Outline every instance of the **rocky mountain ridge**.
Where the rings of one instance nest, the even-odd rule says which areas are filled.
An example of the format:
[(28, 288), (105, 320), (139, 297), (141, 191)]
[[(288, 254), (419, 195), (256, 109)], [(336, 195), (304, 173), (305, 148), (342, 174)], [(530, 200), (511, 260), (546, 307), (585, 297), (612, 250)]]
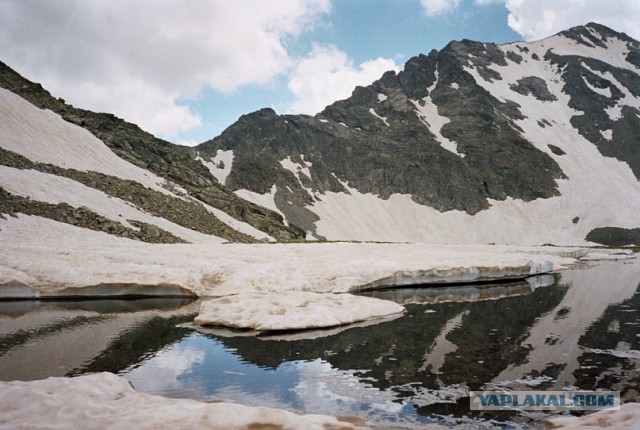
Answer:
[(15, 216), (38, 216), (138, 240), (163, 243), (183, 242), (208, 243), (300, 240), (304, 239), (449, 243), (553, 244), (568, 245), (596, 243), (619, 246), (640, 243), (640, 42), (594, 22), (539, 41), (497, 45), (466, 40), (450, 42), (444, 49), (411, 58), (400, 73), (389, 71), (368, 87), (357, 87), (350, 98), (333, 103), (317, 115), (278, 115), (269, 107), (243, 116), (217, 137), (192, 149), (167, 143), (114, 116), (74, 108), (0, 62), (0, 213)]
[[(280, 115), (267, 108), (244, 116), (217, 137), (196, 147), (199, 157), (222, 183), (238, 195), (281, 212), (288, 222), (304, 229), (309, 237), (335, 239), (450, 242), (543, 243), (582, 244), (597, 236), (600, 243), (635, 243), (640, 219), (635, 210), (640, 209), (640, 42), (606, 27), (592, 22), (540, 41), (498, 45), (465, 40), (452, 42), (441, 50), (411, 58), (400, 73), (388, 72), (368, 87), (357, 87), (350, 98), (333, 103), (316, 116)], [(589, 170), (599, 171), (597, 179)]]
[[(146, 213), (163, 218), (184, 228), (235, 242), (253, 242), (260, 239), (287, 241), (300, 239), (305, 235), (298, 229), (284, 225), (280, 215), (242, 199), (218, 184), (206, 167), (196, 160), (192, 148), (178, 146), (154, 137), (133, 124), (124, 121), (110, 114), (97, 113), (73, 107), (54, 97), (39, 84), (27, 80), (4, 64), (0, 62), (0, 87), (12, 92), (31, 104), (41, 112), (34, 110), (30, 115), (46, 115), (47, 110), (57, 114), (61, 120), (87, 130), (126, 163), (149, 172), (164, 180), (163, 186), (172, 192), (164, 193), (152, 190), (134, 181), (127, 181), (116, 176), (78, 169), (71, 169), (49, 162), (44, 155), (40, 161), (20, 155), (21, 151), (29, 151), (28, 142), (14, 142), (12, 146), (7, 135), (0, 144), (0, 167), (24, 170), (33, 170), (74, 180), (138, 208)], [(2, 214), (24, 213), (54, 218), (60, 221), (151, 242), (183, 242), (188, 241), (153, 225), (134, 220), (132, 226), (117, 219), (104, 218), (101, 222), (94, 221), (100, 218), (99, 214), (81, 206), (79, 211), (62, 201), (53, 208), (23, 199), (29, 196), (29, 190), (21, 190), (18, 195), (2, 200)], [(16, 121), (16, 107), (8, 100), (3, 100), (4, 107), (0, 118), (6, 131), (13, 127), (9, 124)], [(46, 152), (44, 142), (31, 142), (36, 145), (43, 144), (42, 152)], [(8, 183), (0, 184), (4, 195)], [(45, 139), (49, 130), (40, 130)], [(208, 210), (205, 204), (220, 211)], [(243, 226), (245, 231), (238, 231), (238, 226)], [(24, 124), (22, 131), (30, 125)]]

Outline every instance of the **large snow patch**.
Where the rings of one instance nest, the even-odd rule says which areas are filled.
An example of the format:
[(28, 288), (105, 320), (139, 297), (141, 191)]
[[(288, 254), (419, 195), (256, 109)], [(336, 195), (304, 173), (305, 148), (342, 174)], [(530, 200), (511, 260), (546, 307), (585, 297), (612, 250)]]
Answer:
[(37, 290), (40, 296), (56, 295), (63, 289), (67, 294), (80, 295), (84, 287), (106, 285), (177, 286), (203, 297), (218, 297), (242, 293), (302, 291), (330, 293), (352, 292), (367, 288), (424, 283), (470, 282), (501, 278), (521, 278), (570, 266), (590, 252), (587, 248), (531, 247), (474, 245), (383, 244), (373, 243), (227, 244), (214, 246), (193, 244), (157, 245), (117, 237), (34, 216), (19, 215), (0, 220), (0, 296), (8, 299), (9, 285), (21, 285)]
[(308, 292), (289, 292), (281, 294), (261, 293), (242, 294), (213, 299), (202, 302), (199, 315), (195, 318), (195, 323), (201, 325), (221, 325), (241, 329), (249, 329), (270, 331), (281, 330), (296, 330), (337, 326), (376, 318), (380, 318), (402, 313), (404, 308), (394, 302), (349, 294), (327, 294)]

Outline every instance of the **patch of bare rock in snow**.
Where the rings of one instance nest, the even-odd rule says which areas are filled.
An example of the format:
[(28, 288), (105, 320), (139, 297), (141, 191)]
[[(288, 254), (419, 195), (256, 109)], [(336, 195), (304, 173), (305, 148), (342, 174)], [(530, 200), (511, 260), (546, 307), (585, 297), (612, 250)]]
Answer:
[[(341, 419), (323, 415), (301, 415), (282, 410), (260, 407), (252, 407), (223, 402), (206, 402), (187, 399), (173, 399), (136, 392), (126, 379), (107, 372), (71, 378), (58, 377), (26, 382), (22, 381), (0, 382), (0, 428), (26, 428), (137, 429), (191, 429), (200, 428), (224, 430), (261, 428), (325, 430), (330, 429), (368, 429), (358, 418)], [(3, 427), (13, 423), (17, 427)]]

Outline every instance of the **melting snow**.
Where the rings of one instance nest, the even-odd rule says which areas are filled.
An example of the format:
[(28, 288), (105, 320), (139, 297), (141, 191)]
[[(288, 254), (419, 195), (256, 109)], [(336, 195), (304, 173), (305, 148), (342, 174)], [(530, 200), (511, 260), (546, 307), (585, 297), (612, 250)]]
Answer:
[(375, 110), (372, 108), (370, 108), (369, 111), (372, 115), (384, 122), (384, 124), (388, 127), (390, 127), (386, 117), (383, 117), (377, 114)]
[(622, 108), (623, 107), (618, 104), (617, 104), (610, 108), (606, 108), (605, 111), (609, 117), (612, 121), (616, 121), (622, 118)]
[[(31, 170), (16, 169), (0, 165), (0, 186), (13, 194), (30, 198), (35, 201), (39, 201), (54, 204), (65, 202), (75, 207), (84, 206), (96, 213), (130, 228), (138, 230), (126, 220), (134, 220), (155, 225), (191, 243), (214, 244), (223, 243), (224, 239), (214, 236), (201, 233), (174, 223), (164, 218), (155, 216), (148, 213), (129, 202), (108, 195), (99, 190), (88, 187), (81, 183), (67, 178)], [(202, 205), (217, 218), (234, 229), (258, 239), (274, 240), (270, 236), (248, 224), (235, 219), (222, 211), (198, 201), (195, 202)]]
[(609, 130), (600, 130), (601, 135), (606, 139), (610, 141), (612, 140), (613, 135), (612, 130), (608, 129)]
[(201, 158), (198, 152), (196, 159), (202, 162), (208, 169), (213, 176), (217, 179), (220, 184), (224, 185), (226, 184), (226, 180), (231, 171), (233, 165), (234, 155), (233, 150), (216, 150), (216, 155), (209, 161)]
[[(545, 144), (552, 142), (560, 146), (567, 154), (563, 156), (553, 156), (569, 179), (559, 181), (560, 196), (526, 202), (509, 198), (503, 201), (490, 201), (492, 207), (473, 215), (455, 210), (444, 212), (415, 203), (409, 194), (392, 194), (387, 200), (370, 193), (365, 194), (346, 186), (350, 194), (327, 192), (309, 208), (321, 218), (316, 224), (317, 233), (328, 239), (398, 241), (437, 243), (513, 243), (539, 245), (550, 242), (560, 245), (584, 245), (587, 233), (596, 227), (610, 225), (631, 228), (637, 227), (640, 210), (640, 199), (629, 199), (628, 195), (640, 195), (640, 184), (627, 164), (601, 155), (596, 147), (571, 128), (539, 127), (534, 119), (527, 119), (518, 124), (533, 135), (532, 143), (550, 152)], [(571, 221), (576, 215), (581, 219), (576, 225)], [(550, 213), (568, 215), (550, 217)]]
[(424, 105), (412, 100), (412, 102), (416, 108), (416, 114), (423, 124), (435, 135), (437, 140), (443, 148), (464, 158), (465, 154), (458, 153), (457, 148), (457, 143), (448, 139), (441, 134), (442, 126), (450, 122), (449, 118), (438, 115), (437, 106), (431, 102), (430, 97), (426, 97), (422, 100)]
[(0, 146), (7, 150), (12, 151), (36, 162), (53, 164), (65, 168), (83, 171), (93, 171), (138, 182), (150, 188), (168, 194), (172, 194), (163, 187), (165, 180), (120, 158), (103, 143), (88, 131), (64, 120), (52, 111), (40, 109), (8, 90), (0, 88)]
[[(147, 286), (177, 285), (201, 296), (223, 296), (231, 294), (300, 291), (335, 293), (355, 291), (365, 286), (375, 287), (427, 282), (455, 282), (506, 277), (522, 277), (571, 265), (588, 251), (577, 248), (517, 247), (469, 245), (451, 246), (415, 244), (337, 243), (313, 244), (229, 244), (217, 246), (203, 245), (153, 245), (84, 229), (34, 216), (19, 215), (0, 220), (0, 242), (4, 245), (0, 257), (0, 284), (29, 286), (44, 294), (53, 293), (64, 286), (78, 289), (89, 285), (124, 284)], [(0, 292), (5, 298), (12, 290), (3, 287)]]
[(584, 82), (590, 90), (605, 97), (610, 98), (612, 97), (611, 90), (609, 87), (603, 88), (599, 88), (591, 84), (587, 78), (583, 77)]
[(380, 93), (379, 92), (377, 96), (378, 98), (378, 103), (385, 101), (388, 97), (384, 94)]
[(67, 178), (48, 174), (37, 171), (16, 169), (0, 165), (0, 186), (13, 194), (30, 198), (35, 201), (39, 201), (54, 204), (65, 202), (75, 207), (84, 206), (100, 215), (138, 231), (126, 220), (134, 220), (155, 225), (191, 243), (219, 244), (225, 241), (221, 238), (200, 233), (167, 220), (147, 213), (128, 202), (108, 195), (103, 192)]
[[(449, 118), (439, 115), (437, 106), (432, 101), (430, 96), (427, 96), (419, 102), (411, 100), (416, 109), (416, 114), (420, 120), (436, 137), (436, 138), (443, 148), (459, 156), (464, 157), (464, 154), (458, 153), (457, 148), (457, 143), (448, 139), (441, 134), (441, 130), (444, 125), (450, 122)], [(438, 75), (436, 70), (436, 80), (432, 86), (428, 90), (429, 94), (434, 89), (437, 83)]]
[(236, 230), (260, 240), (276, 241), (275, 239), (269, 235), (247, 223), (238, 220), (229, 215), (221, 210), (200, 201), (196, 201), (208, 210), (212, 214), (221, 221)]
[(608, 48), (604, 49), (600, 47), (592, 47), (581, 44), (572, 39), (556, 35), (542, 41), (534, 42), (527, 45), (530, 49), (536, 46), (543, 48), (541, 58), (544, 56), (544, 41), (550, 41), (553, 46), (552, 52), (558, 55), (576, 55), (594, 58), (610, 64), (616, 67), (628, 69), (636, 73), (637, 71), (634, 65), (626, 61), (629, 50), (627, 43), (618, 39), (609, 39), (606, 43)]
[(280, 214), (286, 222), (286, 218), (282, 212), (278, 209), (275, 203), (274, 198), (277, 188), (274, 183), (269, 193), (261, 194), (244, 189), (240, 189), (233, 192), (239, 197)]
[(298, 179), (300, 182), (300, 174), (304, 174), (310, 179), (311, 177), (310, 168), (313, 164), (304, 160), (304, 155), (300, 155), (302, 161), (299, 164), (293, 161), (290, 156), (280, 161), (281, 166), (286, 169), (292, 172)]
[(640, 351), (636, 350), (616, 350), (610, 349), (606, 350), (596, 349), (589, 350), (593, 353), (604, 354), (610, 355), (621, 358), (628, 358), (638, 360), (640, 360)]

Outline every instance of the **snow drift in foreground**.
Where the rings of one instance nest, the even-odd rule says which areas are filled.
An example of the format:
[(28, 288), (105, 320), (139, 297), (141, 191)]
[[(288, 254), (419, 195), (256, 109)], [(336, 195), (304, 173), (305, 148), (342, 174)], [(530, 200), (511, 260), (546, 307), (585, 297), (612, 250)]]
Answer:
[(0, 423), (12, 425), (21, 428), (76, 428), (109, 429), (126, 428), (149, 429), (170, 428), (174, 429), (201, 428), (226, 430), (259, 428), (298, 429), (367, 429), (357, 418), (344, 420), (322, 415), (299, 415), (288, 411), (258, 407), (251, 407), (222, 402), (209, 403), (188, 399), (173, 399), (136, 392), (128, 381), (113, 374), (107, 372), (71, 378), (50, 378), (43, 380), (27, 382), (20, 381), (0, 382)]
[(268, 330), (293, 330), (337, 326), (370, 319), (386, 317), (404, 312), (404, 307), (391, 301), (377, 299), (346, 294), (327, 294), (308, 292), (288, 292), (276, 295), (260, 293), (242, 294), (204, 301), (201, 305), (199, 313), (194, 322), (200, 325), (220, 325), (241, 329)]

